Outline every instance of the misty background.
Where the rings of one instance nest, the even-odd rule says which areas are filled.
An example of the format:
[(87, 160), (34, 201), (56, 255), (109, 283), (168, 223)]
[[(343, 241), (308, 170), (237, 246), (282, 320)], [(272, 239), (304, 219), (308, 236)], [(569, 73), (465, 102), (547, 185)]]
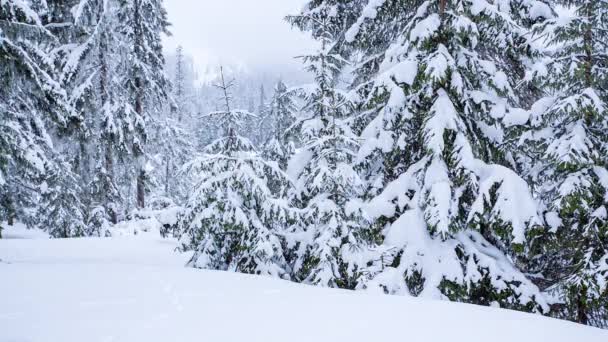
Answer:
[[(264, 79), (263, 83), (270, 83), (273, 78), (282, 78), (288, 83), (303, 81), (306, 77), (301, 64), (295, 57), (309, 51), (314, 42), (305, 34), (293, 28), (284, 20), (286, 15), (299, 12), (306, 0), (240, 0), (204, 1), (164, 0), (168, 12), (172, 36), (165, 38), (164, 46), (168, 57), (168, 72), (171, 77), (171, 57), (179, 45), (183, 46), (184, 54), (188, 56), (196, 73), (197, 83), (207, 83), (213, 80), (216, 76), (219, 65), (233, 72), (241, 78), (255, 75)], [(228, 13), (218, 17), (218, 13)], [(248, 82), (252, 80), (242, 80)]]

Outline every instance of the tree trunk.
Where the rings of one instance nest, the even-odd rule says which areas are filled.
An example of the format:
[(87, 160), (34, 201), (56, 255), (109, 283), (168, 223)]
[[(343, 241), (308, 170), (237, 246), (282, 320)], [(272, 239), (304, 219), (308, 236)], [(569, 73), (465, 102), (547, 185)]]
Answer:
[[(138, 171), (137, 182), (137, 205), (140, 209), (145, 207), (145, 185), (146, 173), (144, 169), (143, 156), (144, 155), (143, 146), (135, 146), (135, 156), (137, 156)], [(135, 83), (136, 84), (137, 92), (135, 107), (136, 112), (141, 116), (143, 116), (143, 95), (141, 89), (141, 83), (138, 77)], [(143, 144), (145, 140), (145, 136), (140, 143)]]
[(137, 179), (137, 190), (136, 188), (137, 196), (137, 205), (139, 209), (141, 209), (145, 208), (145, 182), (146, 174), (144, 169), (140, 168)]
[(9, 198), (8, 200), (8, 204), (7, 209), (8, 210), (7, 215), (7, 225), (9, 226), (13, 226), (15, 221), (16, 216), (15, 209), (13, 205), (13, 201)]
[(584, 38), (585, 60), (585, 78), (587, 87), (592, 87), (593, 50), (593, 35), (592, 30), (593, 28), (591, 22), (594, 13), (594, 9), (592, 8), (592, 4), (588, 2), (586, 5), (586, 15), (588, 21), (586, 25), (583, 40)]
[[(114, 191), (114, 163), (113, 146), (111, 138), (104, 141), (105, 145), (104, 158), (104, 164), (106, 172), (106, 176), (109, 183), (106, 185), (113, 188), (111, 189), (104, 189), (105, 193), (105, 196), (103, 205), (110, 219), (110, 222), (114, 225), (118, 223), (117, 211), (115, 207), (114, 198), (111, 197), (110, 193)], [(102, 106), (105, 105), (109, 98), (108, 91), (108, 70), (109, 70), (106, 53), (108, 47), (106, 34), (102, 32), (101, 42), (99, 50), (100, 74), (100, 89)]]
[(578, 301), (577, 306), (577, 316), (576, 321), (581, 324), (588, 325), (588, 314), (586, 298), (587, 293), (587, 289), (583, 288), (579, 294), (577, 300)]
[[(78, 170), (82, 178), (84, 184), (89, 184), (90, 167), (89, 158), (86, 143), (87, 141), (85, 135), (80, 135), (79, 140), (79, 151), (80, 155), (79, 160), (79, 168)], [(84, 189), (85, 191), (88, 189)]]
[(447, 3), (448, 0), (439, 0), (440, 2), (440, 15), (442, 15), (445, 11)]
[(114, 206), (113, 205), (107, 209), (108, 214), (110, 218), (110, 222), (114, 225), (116, 225), (118, 222), (118, 218), (117, 213)]
[(111, 189), (105, 189), (105, 195), (106, 193), (104, 204), (106, 211), (110, 218), (110, 222), (114, 225), (118, 223), (117, 211), (115, 207), (114, 198), (110, 198), (110, 193), (114, 191), (114, 165), (112, 144), (108, 141), (106, 142), (105, 155), (105, 163), (106, 173), (108, 178), (109, 184), (106, 185), (113, 188)]
[(165, 185), (165, 194), (168, 198), (170, 195), (170, 168), (171, 160), (170, 156), (167, 156), (166, 165)]
[[(144, 159), (145, 153), (144, 147), (147, 139), (145, 131), (141, 131), (139, 142), (134, 148), (134, 155), (137, 160), (138, 172), (136, 183), (136, 197), (137, 207), (141, 209), (145, 207), (145, 187), (146, 175)], [(145, 95), (144, 92), (144, 83), (142, 79), (142, 72), (139, 66), (135, 72), (134, 80), (135, 110), (141, 119), (145, 121), (144, 106)], [(143, 38), (140, 26), (136, 24), (134, 28), (134, 50), (135, 58), (144, 59)], [(139, 23), (142, 15), (141, 10), (142, 3), (138, 0), (134, 1), (134, 22)]]

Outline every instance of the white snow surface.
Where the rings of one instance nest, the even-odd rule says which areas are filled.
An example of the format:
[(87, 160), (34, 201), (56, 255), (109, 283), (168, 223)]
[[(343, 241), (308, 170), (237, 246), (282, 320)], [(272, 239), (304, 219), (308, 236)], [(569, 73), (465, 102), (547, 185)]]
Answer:
[(176, 241), (157, 239), (153, 233), (130, 237), (94, 239), (49, 240), (38, 234), (24, 234), (9, 229), (5, 232), (13, 238), (0, 241), (0, 342), (143, 342), (258, 341), (262, 342), (333, 341), (448, 341), (457, 342), (565, 341), (608, 342), (608, 331), (578, 325), (535, 315), (478, 306), (394, 296), (311, 287), (269, 278), (185, 268), (184, 264), (190, 255), (175, 254)]

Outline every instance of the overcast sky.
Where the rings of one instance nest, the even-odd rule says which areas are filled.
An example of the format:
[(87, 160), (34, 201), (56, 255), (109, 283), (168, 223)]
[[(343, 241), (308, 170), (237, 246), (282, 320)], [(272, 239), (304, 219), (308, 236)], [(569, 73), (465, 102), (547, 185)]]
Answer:
[(290, 27), (283, 19), (288, 14), (298, 12), (306, 0), (164, 0), (169, 14), (173, 36), (166, 39), (165, 48), (172, 52), (178, 45), (182, 45), (187, 53), (193, 56), (198, 66), (241, 63), (250, 68), (278, 69), (299, 68), (298, 62), (293, 60), (294, 56), (304, 53), (312, 45), (306, 35)]

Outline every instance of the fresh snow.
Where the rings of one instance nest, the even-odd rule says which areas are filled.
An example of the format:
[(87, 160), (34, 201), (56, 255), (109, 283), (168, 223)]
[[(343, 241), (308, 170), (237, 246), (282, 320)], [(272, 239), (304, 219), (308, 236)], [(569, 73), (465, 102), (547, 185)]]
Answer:
[[(25, 225), (17, 221), (13, 227), (9, 227), (6, 221), (2, 222), (0, 220), (0, 226), (4, 228), (7, 227), (11, 228), (2, 231), (2, 238), (6, 240), (13, 239), (49, 239), (49, 235), (45, 232), (41, 230), (35, 229), (27, 229)], [(2, 252), (0, 249), (0, 255)]]
[(513, 341), (592, 342), (608, 341), (608, 332), (597, 329), (535, 315), (470, 305), (403, 297), (311, 287), (269, 278), (230, 273), (183, 268), (190, 255), (175, 254), (176, 241), (158, 239), (154, 233), (141, 234), (137, 237), (94, 239), (49, 240), (42, 235), (18, 229), (7, 229), (5, 235), (13, 238), (0, 241), (0, 342), (123, 342), (276, 341), (424, 341), (509, 342)]
[(356, 38), (359, 33), (362, 24), (368, 19), (375, 19), (377, 15), (377, 9), (382, 6), (383, 6), (386, 0), (370, 0), (363, 10), (361, 15), (358, 19), (356, 23), (346, 32), (345, 36), (347, 42), (352, 43)]

